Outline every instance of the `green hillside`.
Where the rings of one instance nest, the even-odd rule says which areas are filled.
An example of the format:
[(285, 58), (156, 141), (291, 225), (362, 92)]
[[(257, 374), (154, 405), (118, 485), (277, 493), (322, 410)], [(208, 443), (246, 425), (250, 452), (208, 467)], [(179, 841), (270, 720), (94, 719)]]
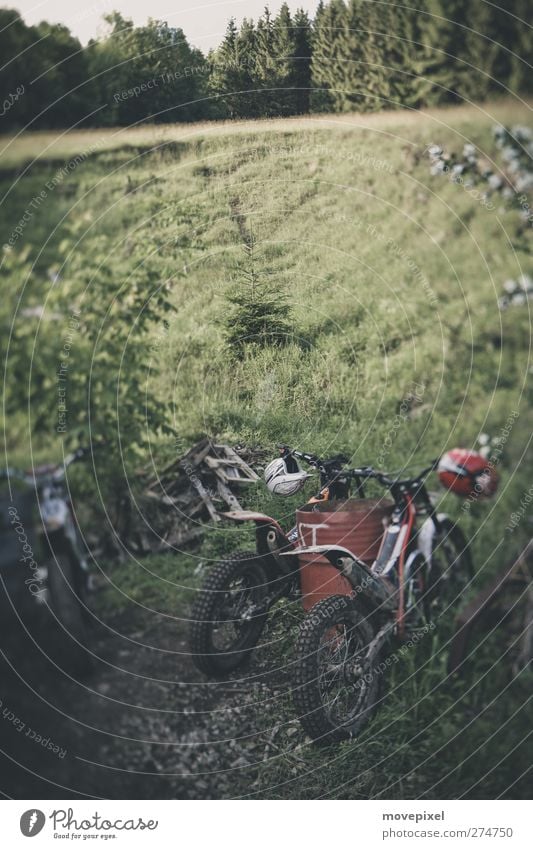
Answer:
[[(494, 125), (532, 124), (529, 104), (503, 102), (436, 110), (252, 122), (29, 135), (0, 139), (0, 225), (4, 241), (1, 317), (9, 383), (5, 424), (9, 463), (60, 456), (62, 442), (77, 439), (79, 431), (110, 435), (116, 459), (124, 453), (127, 475), (140, 466), (158, 468), (204, 433), (234, 441), (269, 446), (281, 441), (320, 453), (347, 451), (357, 463), (378, 463), (387, 469), (416, 468), (454, 445), (475, 446), (481, 432), (503, 440), (498, 458), (501, 486), (496, 500), (465, 509), (449, 495), (444, 501), (471, 538), (481, 587), (532, 532), (526, 519), (505, 536), (510, 515), (530, 486), (529, 442), (532, 428), (529, 304), (498, 309), (504, 281), (533, 273), (533, 236), (514, 201), (498, 192), (483, 200), (484, 182), (471, 187), (431, 173), (427, 148), (435, 144), (458, 156), (469, 142), (494, 174), (510, 177), (493, 134)], [(395, 672), (394, 694), (362, 740), (329, 754), (310, 752), (299, 738), (282, 737), (278, 754), (253, 773), (255, 792), (270, 795), (375, 795), (386, 787), (388, 796), (473, 795), (488, 799), (511, 784), (509, 761), (489, 772), (521, 736), (522, 679), (509, 686), (503, 663), (490, 672), (491, 643), (467, 682), (442, 685), (447, 622), (433, 646)], [(147, 606), (186, 619), (190, 595), (200, 578), (188, 578), (199, 561), (206, 562), (234, 543), (236, 534), (211, 534), (195, 556), (149, 558), (146, 564), (110, 565), (108, 575), (118, 589), (104, 591), (101, 610)], [(247, 285), (251, 259), (242, 245), (252, 240), (256, 282), (285, 296), (291, 332), (281, 345), (245, 345), (240, 358), (224, 341), (231, 313), (227, 295)], [(97, 459), (104, 499), (113, 498), (125, 474), (119, 460)], [(65, 430), (58, 434), (57, 371), (69, 342)], [(288, 509), (259, 490), (250, 499), (282, 516)], [(291, 718), (285, 684), (281, 704), (272, 707), (272, 717)], [(496, 742), (484, 742), (518, 708), (518, 713)], [(280, 662), (291, 652), (281, 637), (276, 644)], [(229, 795), (246, 794), (247, 779), (229, 790)], [(480, 716), (468, 728), (465, 719), (475, 707)], [(503, 690), (496, 712), (490, 706)]]

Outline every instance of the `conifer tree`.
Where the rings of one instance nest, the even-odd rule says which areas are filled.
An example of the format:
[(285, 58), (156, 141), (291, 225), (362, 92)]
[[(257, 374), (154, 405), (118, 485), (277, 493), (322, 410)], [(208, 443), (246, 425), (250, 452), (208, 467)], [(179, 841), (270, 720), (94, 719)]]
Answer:
[(294, 100), (296, 114), (302, 114), (309, 112), (310, 107), (311, 85), (312, 28), (308, 14), (302, 9), (298, 9), (295, 14), (293, 24), (294, 54), (291, 77), (295, 90)]
[(417, 36), (416, 23), (416, 10), (402, 6), (387, 5), (383, 12), (383, 19), (382, 26), (386, 34), (383, 40), (383, 61), (385, 66), (385, 72), (388, 76), (388, 97), (392, 108), (398, 106), (415, 107), (419, 105), (417, 89), (418, 75), (420, 71), (420, 45), (416, 43)]
[(501, 94), (509, 90), (513, 92), (527, 92), (532, 90), (533, 76), (531, 67), (533, 63), (533, 30), (530, 25), (531, 17), (531, 0), (506, 0), (505, 4), (501, 3), (489, 4), (486, 14), (487, 20), (485, 32), (489, 39), (485, 43), (493, 52), (490, 72), (492, 77), (489, 90)]
[(469, 64), (463, 74), (463, 86), (460, 94), (469, 99), (483, 99), (487, 97), (493, 85), (492, 79), (498, 51), (498, 46), (492, 33), (494, 7), (489, 6), (481, 0), (471, 0), (466, 9), (465, 22), (468, 27), (465, 37), (466, 49), (466, 58)]
[(258, 42), (256, 31), (252, 20), (245, 18), (242, 23), (237, 38), (237, 52), (238, 62), (241, 73), (241, 87), (242, 93), (239, 99), (240, 117), (262, 117), (261, 102), (257, 92), (260, 85), (260, 75), (258, 71), (258, 62), (257, 58)]
[(365, 112), (368, 108), (368, 97), (369, 67), (367, 63), (370, 57), (367, 28), (368, 20), (368, 6), (364, 0), (349, 0), (344, 26), (338, 35), (339, 64), (342, 74), (340, 84), (342, 92), (338, 96), (339, 104), (342, 111), (347, 111), (355, 109)]
[(288, 305), (286, 295), (274, 284), (270, 282), (268, 269), (261, 270), (257, 249), (257, 242), (251, 229), (243, 244), (243, 259), (237, 266), (237, 282), (226, 297), (230, 307), (225, 323), (224, 336), (232, 354), (238, 359), (244, 358), (246, 351), (270, 346), (279, 347), (286, 345), (291, 339), (290, 309)]
[(345, 59), (348, 48), (343, 43), (347, 37), (347, 9), (342, 0), (332, 0), (326, 5), (321, 5), (316, 15), (313, 36), (313, 51), (311, 67), (312, 72), (313, 102), (314, 108), (320, 111), (325, 111), (331, 109), (335, 111), (342, 111), (346, 104), (345, 87)]
[(276, 82), (276, 73), (274, 55), (274, 29), (272, 17), (268, 7), (265, 8), (263, 15), (259, 18), (255, 32), (255, 49), (254, 53), (255, 63), (255, 78), (257, 91), (254, 96), (256, 109), (258, 115), (265, 117), (275, 114), (275, 105), (272, 98), (273, 92)]
[(324, 112), (333, 109), (333, 99), (327, 88), (324, 71), (324, 64), (327, 59), (327, 52), (328, 44), (325, 31), (325, 25), (327, 16), (326, 7), (324, 0), (320, 0), (311, 26), (311, 50), (310, 73), (311, 82), (310, 109), (317, 112)]
[(277, 105), (276, 113), (282, 116), (294, 114), (297, 110), (294, 86), (295, 37), (292, 19), (287, 2), (283, 4), (273, 24), (273, 42), (272, 46), (274, 63), (276, 90), (272, 92), (272, 103)]
[(506, 10), (514, 16), (509, 28), (512, 33), (510, 40), (506, 45), (511, 54), (510, 71), (508, 78), (509, 89), (514, 92), (531, 92), (533, 84), (533, 30), (531, 26), (531, 0), (510, 0), (506, 4)]
[[(373, 0), (364, 0), (359, 3), (361, 12), (361, 23), (362, 31), (360, 32), (361, 74), (366, 84), (367, 93), (365, 109), (373, 111), (388, 107), (391, 93), (391, 71), (386, 67), (388, 32), (386, 25), (387, 18), (384, 12), (388, 7), (384, 7)], [(394, 30), (396, 23), (396, 15), (391, 23)]]
[(418, 105), (423, 106), (433, 105), (448, 100), (449, 94), (445, 89), (448, 57), (445, 52), (449, 37), (445, 30), (449, 30), (440, 0), (417, 0), (417, 5), (419, 9), (417, 21), (417, 41), (421, 44), (417, 69), (419, 73), (416, 98)]
[(338, 108), (342, 111), (354, 110), (367, 111), (379, 108), (380, 102), (385, 86), (382, 51), (379, 36), (380, 26), (378, 22), (376, 7), (365, 0), (350, 0), (343, 16), (339, 13), (339, 19), (342, 23), (338, 30), (336, 50), (338, 68), (340, 72), (337, 99)]
[(233, 17), (228, 24), (225, 36), (220, 46), (210, 55), (211, 71), (209, 88), (225, 105), (230, 117), (240, 117), (241, 111), (240, 106), (242, 99), (241, 91), (245, 86), (246, 82), (243, 77), (243, 69), (239, 62), (238, 41), (238, 30)]
[[(445, 101), (458, 102), (468, 98), (471, 91), (473, 79), (478, 74), (468, 65), (469, 43), (469, 31), (466, 24), (466, 14), (463, 0), (447, 0), (442, 5), (442, 15), (448, 20), (440, 20), (439, 25), (440, 45), (444, 53), (443, 62), (436, 81), (443, 85), (442, 97)], [(480, 0), (469, 0), (469, 6), (478, 4)]]

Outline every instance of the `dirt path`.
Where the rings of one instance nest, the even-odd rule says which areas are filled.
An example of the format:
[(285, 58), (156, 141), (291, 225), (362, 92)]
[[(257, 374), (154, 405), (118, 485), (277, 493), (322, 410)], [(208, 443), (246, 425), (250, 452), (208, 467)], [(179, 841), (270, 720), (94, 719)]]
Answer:
[(92, 637), (98, 660), (92, 673), (79, 683), (59, 672), (20, 632), (0, 658), (1, 693), (0, 724), (0, 787), (5, 796), (16, 798), (62, 798), (94, 796), (100, 798), (230, 798), (256, 791), (257, 764), (279, 752), (277, 734), (289, 732), (290, 748), (296, 746), (300, 734), (288, 708), (287, 672), (274, 670), (281, 658), (280, 630), (275, 623), (247, 669), (225, 682), (209, 682), (196, 671), (188, 655), (183, 624), (164, 617), (124, 614), (106, 624), (117, 633), (101, 630)]

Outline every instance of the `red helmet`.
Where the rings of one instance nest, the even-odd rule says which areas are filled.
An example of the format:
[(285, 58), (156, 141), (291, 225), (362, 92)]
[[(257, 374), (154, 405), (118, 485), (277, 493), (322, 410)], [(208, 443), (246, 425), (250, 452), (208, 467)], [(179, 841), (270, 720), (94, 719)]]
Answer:
[(445, 488), (463, 497), (490, 497), (497, 491), (499, 477), (493, 465), (478, 452), (457, 448), (449, 451), (441, 457), (437, 471), (441, 482)]

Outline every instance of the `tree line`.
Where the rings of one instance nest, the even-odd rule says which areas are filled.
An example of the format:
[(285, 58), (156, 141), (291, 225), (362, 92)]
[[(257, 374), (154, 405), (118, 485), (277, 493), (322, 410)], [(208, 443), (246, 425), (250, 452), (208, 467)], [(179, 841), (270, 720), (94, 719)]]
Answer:
[(110, 34), (83, 47), (66, 26), (44, 22), (28, 27), (15, 9), (0, 9), (0, 115), (3, 129), (130, 125), (140, 121), (169, 122), (227, 118), (258, 118), (324, 112), (371, 111), (402, 106), (416, 108), (468, 100), (481, 100), (495, 94), (530, 92), (532, 87), (533, 30), (527, 23), (531, 0), (506, 0), (506, 8), (480, 0), (414, 0), (416, 7), (381, 0), (334, 0), (319, 2), (314, 18), (300, 9), (292, 14), (286, 2), (275, 16), (267, 8), (256, 22), (246, 18), (239, 27), (232, 18), (220, 46), (206, 54), (189, 44), (183, 30), (156, 19), (137, 27), (118, 12), (105, 16)]

